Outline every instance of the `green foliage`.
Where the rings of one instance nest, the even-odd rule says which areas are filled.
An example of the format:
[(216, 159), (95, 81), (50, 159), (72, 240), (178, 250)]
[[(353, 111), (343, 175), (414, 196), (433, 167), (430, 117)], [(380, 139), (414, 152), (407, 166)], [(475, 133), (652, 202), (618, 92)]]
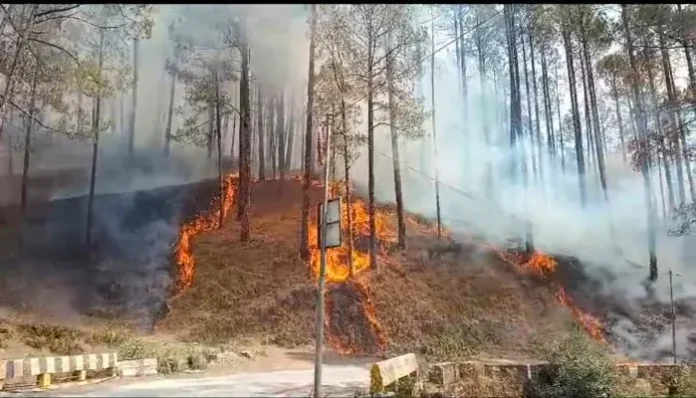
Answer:
[(599, 346), (588, 338), (582, 331), (576, 329), (553, 345), (547, 354), (548, 366), (543, 368), (534, 384), (527, 386), (525, 394), (527, 397), (542, 398), (560, 397), (575, 398), (598, 397), (605, 396), (609, 393), (615, 382), (611, 360), (604, 348)]

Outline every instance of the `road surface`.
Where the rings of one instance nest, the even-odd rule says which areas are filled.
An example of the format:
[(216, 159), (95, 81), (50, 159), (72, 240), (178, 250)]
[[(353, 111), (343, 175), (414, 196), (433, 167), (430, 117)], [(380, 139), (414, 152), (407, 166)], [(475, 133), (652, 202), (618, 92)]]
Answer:
[[(135, 379), (113, 380), (102, 383), (36, 394), (35, 396), (68, 397), (265, 397), (295, 397), (310, 396), (313, 388), (313, 370), (283, 370), (267, 372), (250, 372), (218, 377), (193, 376), (177, 377), (159, 377), (140, 380)], [(323, 370), (322, 395), (333, 397), (353, 397), (356, 391), (365, 391), (369, 384), (369, 372), (366, 367), (353, 365), (324, 365)]]

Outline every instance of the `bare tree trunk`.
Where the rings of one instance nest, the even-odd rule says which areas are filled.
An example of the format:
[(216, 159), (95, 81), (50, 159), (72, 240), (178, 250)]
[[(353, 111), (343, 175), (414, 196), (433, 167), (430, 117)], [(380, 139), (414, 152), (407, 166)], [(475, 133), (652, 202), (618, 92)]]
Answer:
[[(283, 90), (280, 94), (277, 105), (276, 135), (277, 141), (277, 151), (279, 174), (281, 182), (285, 180), (287, 171), (286, 158), (286, 147), (285, 114), (285, 103), (284, 98), (285, 94)], [(280, 197), (283, 194), (284, 184), (280, 183), (278, 186), (278, 193)]]
[(611, 87), (612, 95), (614, 102), (615, 113), (617, 120), (619, 132), (619, 136), (621, 147), (622, 158), (625, 163), (627, 161), (625, 139), (625, 134), (621, 112), (619, 99), (618, 94), (618, 89), (615, 75), (611, 77)]
[(351, 193), (350, 170), (350, 156), (348, 140), (348, 127), (346, 111), (346, 105), (345, 100), (341, 99), (341, 123), (343, 135), (343, 141), (344, 145), (343, 150), (344, 174), (345, 181), (346, 197), (348, 239), (347, 240), (349, 271), (349, 277), (352, 278), (354, 274), (353, 253), (353, 214)]
[(559, 86), (558, 65), (556, 62), (554, 66), (555, 79), (556, 101), (556, 108), (558, 116), (559, 126), (558, 130), (559, 142), (559, 146), (561, 158), (561, 169), (563, 174), (565, 174), (565, 150), (563, 132), (563, 126), (560, 107), (560, 93)]
[(291, 96), (291, 100), (288, 118), (288, 126), (286, 130), (288, 137), (286, 152), (286, 159), (285, 161), (286, 169), (289, 173), (292, 169), (292, 157), (294, 145), (295, 127), (294, 106), (293, 108), (294, 103), (293, 96)]
[(165, 133), (165, 153), (168, 157), (170, 153), (171, 140), (171, 136), (174, 105), (175, 95), (175, 90), (177, 79), (177, 74), (175, 70), (172, 74), (172, 78), (170, 87), (168, 111), (167, 116), (167, 121)]
[(573, 60), (572, 46), (569, 32), (567, 26), (564, 25), (562, 31), (568, 74), (570, 90), (572, 115), (574, 131), (577, 167), (578, 171), (580, 203), (585, 208), (587, 195), (586, 192), (585, 169), (585, 165), (583, 149), (582, 136), (578, 106), (578, 102), (576, 89), (575, 72)]
[(277, 150), (277, 140), (276, 133), (274, 129), (275, 123), (275, 104), (273, 98), (269, 99), (268, 110), (269, 117), (268, 122), (268, 129), (267, 133), (269, 138), (269, 151), (272, 169), (272, 178), (275, 180), (277, 176), (277, 156), (276, 158)]
[(310, 29), (309, 67), (308, 76), (307, 98), (306, 115), (306, 125), (304, 147), (304, 156), (303, 163), (304, 167), (302, 216), (301, 231), (300, 255), (303, 260), (309, 260), (310, 256), (308, 237), (309, 223), (310, 192), (312, 161), (313, 121), (312, 117), (313, 113), (315, 66), (315, 55), (317, 18), (316, 4), (311, 4)]
[[(542, 143), (540, 125), (540, 115), (539, 108), (537, 80), (536, 76), (535, 57), (533, 36), (531, 27), (530, 26), (529, 35), (530, 56), (531, 70), (531, 76), (534, 101), (535, 125), (536, 147), (538, 162), (539, 183), (542, 188), (542, 192), (545, 192), (544, 187), (545, 187), (544, 178), (544, 172), (542, 152)], [(532, 149), (532, 154), (534, 153), (534, 149)]]
[(245, 44), (242, 49), (242, 75), (240, 85), (240, 108), (241, 112), (240, 121), (240, 184), (238, 204), (239, 213), (238, 216), (241, 222), (240, 235), (240, 241), (244, 243), (248, 242), (250, 238), (250, 214), (251, 175), (250, 164), (251, 153), (250, 120), (250, 99), (249, 74), (250, 52)]
[[(32, 145), (32, 136), (34, 123), (34, 119), (36, 111), (36, 95), (37, 79), (39, 74), (38, 65), (34, 67), (34, 69), (30, 92), (30, 101), (29, 116), (26, 124), (26, 128), (24, 148), (23, 171), (22, 175), (21, 192), (21, 214), (22, 226), (26, 222), (26, 218), (28, 206), (28, 187), (30, 160)], [(23, 247), (24, 241), (23, 231), (20, 231), (19, 236), (19, 248)]]
[(212, 159), (214, 140), (214, 129), (215, 111), (215, 107), (213, 103), (209, 103), (207, 108), (208, 116), (208, 122), (207, 120), (208, 130), (206, 136), (206, 142), (207, 158)]
[[(650, 105), (654, 119), (655, 128), (658, 134), (659, 140), (658, 144), (663, 155), (665, 178), (665, 183), (667, 187), (667, 198), (670, 210), (675, 208), (674, 195), (674, 190), (672, 180), (671, 168), (668, 162), (666, 148), (664, 140), (664, 133), (661, 121), (661, 114), (658, 103), (656, 87), (655, 86), (653, 68), (647, 53), (643, 52), (643, 57), (645, 64), (645, 68), (647, 72), (648, 78), (650, 98)], [(660, 154), (655, 154), (655, 160), (658, 165), (660, 162)], [(649, 44), (646, 38), (644, 38), (643, 43), (647, 49)], [(662, 185), (662, 179), (660, 176), (659, 180)], [(664, 195), (660, 198), (664, 201)]]
[(373, 30), (368, 30), (367, 35), (367, 43), (368, 47), (367, 56), (367, 103), (368, 167), (368, 219), (370, 239), (369, 242), (369, 251), (370, 267), (375, 270), (378, 269), (377, 254), (377, 247), (375, 205), (375, 176), (374, 153), (374, 95), (375, 85), (373, 71), (375, 66), (374, 61), (375, 56), (374, 49), (376, 46), (376, 41)]
[[(549, 77), (548, 70), (548, 66), (546, 60), (546, 54), (545, 49), (542, 48), (541, 55), (542, 77), (542, 93), (544, 104), (544, 109), (547, 138), (547, 152), (550, 159), (554, 159), (556, 153), (554, 132), (553, 117), (553, 108), (551, 102)], [(550, 173), (553, 173), (552, 169), (548, 169)]]
[[(434, 16), (431, 15), (431, 55), (430, 57), (431, 77), (430, 81), (431, 85), (431, 112), (432, 132), (433, 154), (433, 163), (435, 182), (435, 198), (437, 229), (437, 236), (440, 240), (442, 232), (441, 215), (439, 185), (439, 179), (437, 163), (437, 158), (438, 144), (436, 131), (435, 84), (434, 74), (435, 64), (434, 58), (435, 48)], [(465, 107), (466, 109), (466, 74), (465, 63), (463, 59), (461, 59), (462, 83), (464, 92), (463, 92)], [(431, 8), (431, 14), (433, 13)]]
[(264, 115), (263, 108), (263, 94), (262, 87), (258, 86), (257, 102), (258, 112), (257, 116), (258, 148), (259, 180), (262, 181), (266, 179), (265, 170), (265, 147), (264, 132), (263, 119)]
[(223, 156), (222, 151), (221, 105), (219, 76), (217, 70), (215, 73), (215, 107), (216, 115), (215, 113), (216, 130), (218, 173), (218, 183), (220, 203), (219, 204), (220, 208), (219, 215), (219, 229), (223, 228), (225, 216), (225, 192), (223, 174), (223, 167), (222, 160)]
[[(680, 138), (683, 134), (683, 125), (681, 122), (681, 116), (679, 111), (675, 109), (671, 114), (670, 123), (673, 128), (677, 129), (677, 134), (671, 134), (674, 138), (670, 141), (671, 152), (674, 156), (677, 175), (677, 184), (679, 204), (683, 204), (686, 200), (686, 196), (684, 184), (684, 167), (682, 155), (682, 151), (680, 147)], [(670, 106), (676, 106), (676, 98), (675, 89), (670, 58), (666, 45), (664, 35), (660, 33), (659, 38), (659, 44), (661, 48), (661, 57), (663, 69), (663, 73), (665, 80), (665, 85)]]
[(534, 134), (532, 113), (531, 101), (531, 97), (527, 64), (527, 54), (525, 40), (525, 35), (521, 35), (521, 44), (523, 59), (523, 68), (525, 83), (525, 90), (527, 121), (527, 129), (528, 133), (527, 137), (523, 139), (525, 148), (528, 142), (531, 146), (531, 149), (528, 154), (526, 150), (522, 152), (524, 162), (528, 155), (531, 159), (532, 165), (532, 170), (538, 182), (539, 178), (539, 172), (537, 168), (537, 160), (534, 151)]
[[(592, 62), (587, 43), (587, 38), (585, 34), (583, 25), (582, 38), (582, 52), (584, 56), (585, 69), (586, 73), (588, 90), (594, 125), (594, 141), (599, 177), (604, 200), (607, 210), (611, 215), (611, 205), (607, 185), (607, 179), (604, 155), (603, 143), (601, 137), (602, 134), (599, 117), (598, 106), (596, 95), (594, 77), (592, 69)], [(610, 236), (617, 252), (621, 253), (620, 245), (617, 240), (615, 227), (610, 214), (608, 219)]]
[(131, 106), (130, 123), (128, 145), (128, 152), (131, 156), (134, 151), (135, 132), (136, 118), (137, 107), (138, 85), (139, 76), (138, 71), (139, 64), (138, 61), (138, 53), (139, 41), (137, 38), (133, 40), (133, 50), (134, 62), (133, 79), (134, 77), (132, 92), (132, 102)]
[[(487, 87), (486, 82), (486, 64), (485, 51), (483, 47), (481, 26), (479, 13), (476, 10), (476, 23), (478, 27), (475, 34), (476, 44), (478, 56), (478, 64), (481, 96), (480, 97), (481, 114), (485, 116), (487, 110), (486, 91)], [(487, 200), (491, 200), (493, 196), (493, 173), (491, 161), (488, 155), (486, 157), (486, 168), (484, 180), (484, 189)], [(491, 134), (488, 118), (484, 116), (483, 124), (483, 131), (486, 148), (491, 148), (492, 143)]]
[(594, 144), (593, 127), (591, 116), (589, 95), (587, 85), (587, 73), (585, 67), (585, 63), (583, 62), (582, 49), (578, 47), (578, 60), (581, 71), (581, 81), (583, 89), (583, 99), (585, 122), (587, 146), (587, 166), (586, 171), (588, 171), (592, 188), (590, 192), (591, 196), (595, 191), (595, 186), (591, 183), (594, 181), (594, 177), (591, 172), (593, 167), (593, 163), (596, 164), (596, 157), (593, 148)]
[[(647, 159), (641, 163), (641, 173), (643, 177), (645, 189), (646, 214), (648, 227), (648, 239), (649, 265), (649, 280), (653, 281), (657, 280), (658, 276), (656, 249), (656, 242), (655, 221), (654, 206), (652, 196), (652, 186)], [(647, 140), (647, 125), (644, 116), (643, 106), (638, 87), (635, 81), (632, 81), (631, 87), (636, 108), (637, 123), (638, 131), (641, 140)], [(627, 43), (630, 66), (634, 76), (638, 76), (638, 70), (634, 52), (631, 30), (629, 26), (626, 4), (622, 4), (622, 19), (626, 43)]]
[[(86, 246), (88, 251), (92, 243), (92, 237), (91, 232), (93, 212), (93, 205), (96, 182), (96, 172), (98, 156), (100, 128), (101, 98), (99, 94), (96, 98), (92, 122), (93, 144), (89, 191), (85, 236)], [(100, 39), (98, 61), (99, 72), (101, 72), (103, 65), (104, 29), (100, 29)]]
[[(390, 133), (392, 154), (393, 172), (395, 192), (395, 198), (397, 214), (398, 248), (402, 250), (406, 248), (406, 228), (405, 224), (401, 175), (400, 160), (396, 122), (396, 107), (394, 95), (394, 83), (392, 57), (388, 55), (387, 59), (386, 72), (388, 88), (389, 116)], [(391, 36), (388, 40), (389, 45), (392, 45)], [(387, 48), (386, 51), (391, 54), (391, 48)]]

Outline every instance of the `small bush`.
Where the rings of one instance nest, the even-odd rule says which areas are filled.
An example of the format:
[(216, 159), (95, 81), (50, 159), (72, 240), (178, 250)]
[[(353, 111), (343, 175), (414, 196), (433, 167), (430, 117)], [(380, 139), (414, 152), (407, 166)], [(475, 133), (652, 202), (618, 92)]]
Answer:
[(104, 329), (100, 329), (91, 333), (87, 340), (87, 342), (93, 345), (104, 345), (110, 348), (114, 347), (118, 347), (124, 344), (128, 341), (132, 339), (131, 333), (127, 329), (119, 328), (108, 328)]
[(696, 396), (696, 374), (689, 368), (683, 366), (674, 369), (673, 370), (662, 375), (660, 382), (666, 390), (668, 397), (692, 397)]
[(80, 340), (83, 336), (82, 332), (76, 329), (59, 326), (40, 324), (28, 324), (18, 326), (19, 332), (22, 336), (25, 344), (33, 348), (40, 350), (45, 349), (52, 353), (60, 355), (66, 355), (79, 354), (84, 351), (80, 344)]
[(146, 358), (150, 356), (153, 352), (152, 348), (148, 346), (145, 342), (139, 339), (134, 339), (125, 340), (118, 348), (118, 355), (119, 359), (126, 360), (133, 360)]
[(608, 396), (615, 382), (613, 372), (612, 363), (606, 352), (592, 341), (581, 331), (576, 330), (553, 345), (546, 356), (549, 364), (540, 373), (533, 383), (525, 387), (525, 396), (529, 398), (550, 398), (555, 397), (580, 398)]
[(2, 349), (7, 348), (9, 341), (12, 340), (13, 336), (12, 330), (8, 328), (10, 327), (4, 326), (0, 321), (0, 349)]

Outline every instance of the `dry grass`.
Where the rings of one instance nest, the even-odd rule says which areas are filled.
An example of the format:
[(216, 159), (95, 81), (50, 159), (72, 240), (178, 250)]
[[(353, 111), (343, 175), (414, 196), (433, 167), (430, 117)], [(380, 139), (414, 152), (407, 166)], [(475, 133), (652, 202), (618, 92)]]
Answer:
[[(545, 283), (531, 280), (519, 274), (508, 265), (488, 253), (468, 247), (460, 254), (443, 256), (437, 260), (428, 260), (427, 247), (435, 243), (431, 226), (423, 225), (424, 219), (409, 223), (409, 249), (402, 253), (391, 250), (380, 258), (380, 270), (359, 276), (368, 284), (377, 316), (388, 337), (389, 351), (399, 352), (415, 350), (431, 358), (441, 360), (473, 356), (531, 357), (535, 355), (543, 341), (566, 332), (574, 321), (566, 310), (558, 306), (553, 290)], [(240, 245), (238, 223), (231, 216), (223, 230), (204, 234), (194, 239), (194, 252), (197, 258), (196, 278), (193, 287), (174, 302), (172, 312), (160, 327), (199, 342), (216, 343), (246, 338), (287, 347), (311, 343), (314, 337), (315, 290), (309, 278), (307, 267), (298, 257), (301, 185), (297, 183), (285, 183), (282, 203), (277, 200), (278, 183), (267, 182), (255, 185), (253, 193), (252, 240), (248, 245)], [(356, 342), (365, 341), (366, 325), (353, 294), (346, 287), (341, 294), (343, 300), (332, 320), (342, 317), (341, 336)], [(318, 202), (318, 189), (314, 194), (313, 203)], [(363, 351), (371, 351), (375, 347), (363, 347)]]

